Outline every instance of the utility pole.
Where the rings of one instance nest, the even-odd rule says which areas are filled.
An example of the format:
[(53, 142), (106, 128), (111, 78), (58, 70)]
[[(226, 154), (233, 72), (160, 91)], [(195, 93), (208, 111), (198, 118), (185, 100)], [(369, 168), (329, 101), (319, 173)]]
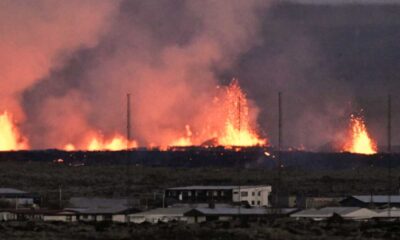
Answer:
[(388, 99), (387, 106), (388, 107), (387, 118), (387, 142), (388, 166), (388, 194), (389, 192), (388, 199), (388, 217), (391, 217), (391, 194), (392, 186), (391, 167), (391, 121), (391, 95), (388, 95)]
[(282, 175), (281, 171), (282, 165), (281, 157), (282, 143), (282, 94), (280, 91), (278, 94), (278, 150), (277, 163), (278, 167), (277, 172), (278, 170), (278, 175), (276, 187), (276, 205), (278, 209), (278, 213), (280, 210), (281, 204), (280, 203), (281, 199), (279, 198), (281, 185), (281, 179)]
[(279, 182), (281, 179), (281, 171), (282, 163), (281, 159), (282, 137), (282, 94), (280, 91), (278, 94), (278, 132), (278, 159), (279, 169), (278, 174), (279, 172)]
[(131, 133), (131, 118), (130, 114), (131, 116), (130, 109), (130, 96), (131, 96), (129, 92), (127, 95), (127, 146), (126, 146), (128, 151), (130, 149)]
[(126, 129), (127, 130), (126, 135), (127, 140), (126, 147), (126, 192), (127, 200), (129, 203), (130, 187), (130, 153), (129, 155), (130, 150), (131, 132), (131, 127), (130, 120), (131, 122), (130, 109), (130, 98), (131, 96), (129, 92), (127, 95), (127, 106), (126, 104), (127, 109), (126, 116), (127, 116)]
[(59, 187), (59, 209), (62, 209), (62, 188), (60, 184)]

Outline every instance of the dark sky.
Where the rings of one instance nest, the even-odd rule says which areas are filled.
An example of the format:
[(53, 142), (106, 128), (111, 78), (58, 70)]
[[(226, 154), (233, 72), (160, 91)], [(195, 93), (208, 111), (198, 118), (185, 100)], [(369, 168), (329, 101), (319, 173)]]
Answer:
[(400, 90), (400, 5), (384, 4), (340, 4), (334, 5), (312, 4), (302, 5), (293, 3), (276, 5), (270, 9), (263, 22), (263, 41), (244, 55), (231, 73), (238, 75), (249, 94), (261, 107), (260, 124), (268, 127), (272, 141), (276, 143), (277, 121), (276, 117), (277, 107), (277, 92), (282, 91), (284, 95), (284, 142), (289, 145), (298, 145), (303, 144), (316, 147), (336, 138), (329, 138), (329, 135), (340, 134), (341, 128), (346, 125), (349, 114), (363, 109), (367, 124), (371, 133), (381, 146), (386, 144), (386, 100), (389, 93), (393, 95), (393, 139), (395, 144), (400, 144), (398, 133), (400, 129), (400, 120), (397, 113), (398, 105), (398, 94)]

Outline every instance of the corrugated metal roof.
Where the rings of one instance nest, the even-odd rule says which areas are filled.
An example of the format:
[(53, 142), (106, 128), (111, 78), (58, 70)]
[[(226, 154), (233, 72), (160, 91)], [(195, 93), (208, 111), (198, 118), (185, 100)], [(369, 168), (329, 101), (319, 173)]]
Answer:
[(198, 208), (194, 209), (205, 215), (264, 215), (268, 214), (268, 213), (267, 209), (263, 208), (243, 208), (236, 207), (232, 208)]
[(101, 198), (95, 198), (76, 197), (70, 199), (67, 210), (77, 211), (76, 212), (88, 214), (105, 213), (116, 213), (124, 211), (130, 208), (129, 204), (128, 199)]
[[(355, 197), (356, 199), (365, 203), (388, 203), (389, 201), (389, 196), (387, 195), (355, 195), (350, 197)], [(390, 198), (392, 203), (400, 203), (400, 195), (391, 195)]]
[(240, 187), (240, 189), (255, 188), (270, 187), (272, 186), (267, 185), (251, 186), (236, 186), (232, 185), (230, 186), (190, 186), (178, 187), (168, 188), (168, 190), (230, 190), (237, 189)]
[(325, 207), (327, 208), (315, 209), (308, 209), (292, 214), (291, 217), (329, 217), (333, 215), (335, 213), (341, 215), (345, 215), (350, 213), (362, 209), (358, 207)]
[(162, 215), (169, 216), (174, 215), (174, 216), (178, 215), (183, 216), (183, 214), (191, 210), (193, 208), (157, 208), (151, 210), (133, 214), (130, 214), (130, 216), (134, 216), (138, 217), (156, 215)]
[(0, 188), (0, 194), (24, 194), (29, 193), (21, 190), (10, 188)]

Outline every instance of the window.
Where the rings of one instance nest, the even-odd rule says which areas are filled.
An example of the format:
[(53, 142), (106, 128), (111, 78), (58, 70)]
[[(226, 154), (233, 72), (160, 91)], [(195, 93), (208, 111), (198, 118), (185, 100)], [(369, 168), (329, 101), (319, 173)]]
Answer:
[(261, 196), (261, 191), (259, 191), (258, 194), (258, 196)]
[(248, 192), (241, 192), (241, 197), (247, 197), (248, 196)]
[(256, 203), (253, 201), (251, 201), (251, 205), (254, 205)]
[(221, 191), (220, 194), (222, 196), (224, 196), (224, 191)]
[(255, 192), (252, 192), (252, 196), (255, 196)]
[(213, 191), (213, 196), (218, 196), (218, 191)]
[(261, 205), (260, 201), (257, 201), (257, 205), (261, 206), (259, 205)]
[(238, 191), (234, 191), (233, 194), (238, 194), (239, 192)]
[(190, 197), (192, 195), (191, 191), (188, 191), (188, 196)]

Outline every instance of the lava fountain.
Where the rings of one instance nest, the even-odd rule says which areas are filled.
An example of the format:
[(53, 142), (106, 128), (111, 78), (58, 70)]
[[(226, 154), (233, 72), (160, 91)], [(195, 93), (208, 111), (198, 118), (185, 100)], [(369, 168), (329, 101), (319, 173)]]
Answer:
[(377, 147), (376, 143), (370, 136), (367, 130), (363, 117), (359, 116), (356, 116), (352, 114), (350, 120), (349, 128), (347, 138), (345, 143), (343, 147), (343, 151), (354, 153), (363, 154), (373, 154), (377, 153)]
[(21, 150), (28, 149), (28, 142), (26, 138), (21, 135), (13, 120), (13, 118), (11, 114), (5, 111), (1, 114), (0, 115), (0, 151)]
[(247, 146), (266, 145), (267, 143), (266, 139), (261, 139), (256, 132), (252, 127), (250, 123), (249, 112), (249, 107), (247, 98), (245, 94), (240, 87), (237, 79), (233, 79), (225, 91), (225, 96), (222, 102), (223, 106), (226, 111), (226, 116), (224, 128), (221, 135), (217, 139), (219, 145), (226, 146)]

